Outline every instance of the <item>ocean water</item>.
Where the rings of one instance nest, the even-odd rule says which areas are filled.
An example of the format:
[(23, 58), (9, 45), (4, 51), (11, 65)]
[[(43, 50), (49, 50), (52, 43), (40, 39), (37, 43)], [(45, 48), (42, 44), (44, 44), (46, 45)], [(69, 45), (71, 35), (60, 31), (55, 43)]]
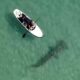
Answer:
[[(0, 0), (0, 80), (79, 80), (80, 78), (80, 54), (80, 0)], [(44, 35), (43, 38), (38, 38), (34, 36), (25, 30), (21, 25), (15, 18), (13, 14), (13, 11), (16, 7), (24, 12), (34, 20), (35, 20), (39, 17), (40, 17), (37, 23), (43, 31)], [(25, 38), (22, 38), (22, 36), (25, 32), (27, 33)]]

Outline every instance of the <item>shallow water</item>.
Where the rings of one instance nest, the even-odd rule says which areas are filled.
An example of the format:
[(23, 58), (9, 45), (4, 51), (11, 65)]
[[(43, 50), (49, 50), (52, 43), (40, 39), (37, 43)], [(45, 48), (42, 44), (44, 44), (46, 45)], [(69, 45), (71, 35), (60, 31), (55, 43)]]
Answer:
[[(0, 42), (0, 80), (54, 80), (79, 80), (80, 78), (79, 76), (80, 72), (80, 30), (80, 1), (78, 0), (1, 0), (3, 1), (0, 0)], [(23, 11), (27, 14), (34, 20), (36, 20), (39, 16), (40, 18), (37, 23), (43, 31), (44, 33), (44, 37), (42, 38), (37, 38), (35, 37), (31, 34), (27, 32), (27, 34), (25, 38), (22, 38), (22, 36), (26, 31), (15, 18), (12, 12), (16, 8), (17, 8)], [(60, 53), (58, 50), (58, 58), (53, 58), (53, 57), (43, 65), (36, 68), (30, 66), (36, 63), (39, 59), (48, 53), (50, 45), (55, 47), (56, 45), (60, 40), (63, 40), (66, 44), (68, 48), (68, 49), (60, 51)]]

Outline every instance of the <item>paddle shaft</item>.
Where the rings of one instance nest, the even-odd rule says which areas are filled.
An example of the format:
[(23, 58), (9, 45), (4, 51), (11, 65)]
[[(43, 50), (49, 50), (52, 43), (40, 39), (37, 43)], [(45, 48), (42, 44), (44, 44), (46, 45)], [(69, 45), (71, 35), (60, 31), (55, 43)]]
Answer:
[(39, 16), (35, 21), (35, 24), (40, 18)]

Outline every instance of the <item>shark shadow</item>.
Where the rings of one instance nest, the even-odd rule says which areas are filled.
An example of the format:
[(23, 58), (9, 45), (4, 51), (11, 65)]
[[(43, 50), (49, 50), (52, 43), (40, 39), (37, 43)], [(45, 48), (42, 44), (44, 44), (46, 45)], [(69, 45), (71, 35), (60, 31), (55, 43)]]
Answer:
[(38, 67), (43, 65), (44, 64), (53, 57), (58, 58), (58, 53), (59, 53), (65, 49), (67, 49), (68, 48), (66, 44), (63, 40), (60, 40), (56, 45), (55, 47), (51, 46), (50, 48), (49, 46), (49, 51), (46, 53), (48, 54), (46, 54), (38, 60), (35, 64), (31, 65), (33, 67)]

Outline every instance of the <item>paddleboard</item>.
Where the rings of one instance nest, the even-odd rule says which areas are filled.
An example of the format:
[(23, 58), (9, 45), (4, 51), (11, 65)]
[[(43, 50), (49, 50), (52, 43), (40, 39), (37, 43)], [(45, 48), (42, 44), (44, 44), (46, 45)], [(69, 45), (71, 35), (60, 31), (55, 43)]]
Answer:
[[(17, 9), (16, 8), (13, 12), (13, 13), (17, 19), (22, 25), (24, 28), (37, 37), (43, 37), (43, 32), (42, 31), (36, 23), (28, 16), (23, 12), (21, 10)], [(30, 20), (32, 25), (31, 25), (29, 30), (28, 26), (29, 28), (29, 23), (28, 25), (27, 21), (30, 22)], [(22, 21), (19, 19), (24, 19)], [(24, 17), (23, 18), (23, 16), (24, 16)]]

